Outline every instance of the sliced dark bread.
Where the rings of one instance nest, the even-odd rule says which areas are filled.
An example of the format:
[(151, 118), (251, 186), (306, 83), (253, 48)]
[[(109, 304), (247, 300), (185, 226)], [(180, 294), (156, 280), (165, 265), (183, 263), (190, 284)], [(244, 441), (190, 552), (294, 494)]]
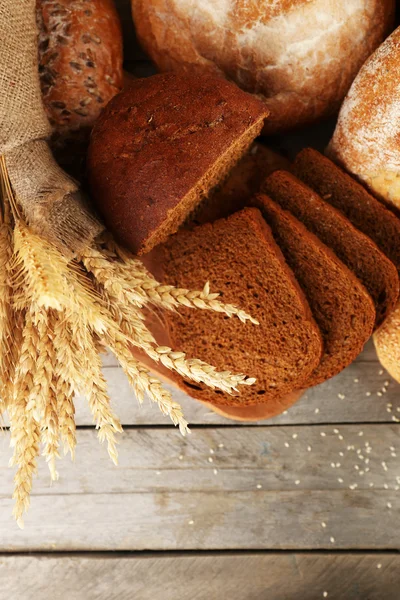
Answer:
[(375, 327), (379, 326), (394, 308), (399, 294), (399, 278), (395, 266), (368, 236), (356, 229), (342, 213), (326, 202), (315, 192), (289, 172), (283, 171), (276, 171), (265, 180), (261, 187), (261, 191), (265, 192), (284, 209), (289, 211), (326, 245), (331, 248), (338, 257), (356, 276), (364, 285), (375, 303), (376, 315)]
[(315, 319), (321, 330), (325, 344), (325, 350), (321, 362), (309, 379), (308, 386), (316, 385), (337, 374), (352, 362), (362, 350), (364, 345), (372, 333), (375, 321), (375, 310), (372, 300), (364, 287), (350, 270), (338, 259), (334, 253), (289, 212), (284, 210), (266, 195), (260, 194), (255, 197), (254, 204), (260, 209), (288, 263), (306, 295)]
[(240, 386), (240, 395), (234, 396), (199, 385), (175, 376), (179, 386), (197, 399), (219, 405), (242, 406), (269, 402), (270, 417), (283, 411), (290, 400), (286, 396), (294, 390), (302, 388), (319, 363), (322, 353), (322, 339), (304, 294), (283, 257), (259, 211), (250, 207), (227, 218), (189, 230), (181, 230), (156, 250), (163, 270), (163, 282), (196, 290), (209, 280), (212, 290), (220, 291), (225, 302), (237, 304), (258, 320), (260, 324), (241, 323), (220, 313), (187, 309), (165, 315), (172, 346), (187, 353), (188, 357), (196, 357), (214, 365), (220, 370), (230, 370), (258, 378), (254, 386)]
[(93, 198), (107, 225), (120, 241), (135, 253), (144, 254), (176, 231), (210, 190), (223, 180), (248, 149), (261, 130), (268, 111), (264, 103), (222, 78), (205, 74), (192, 74), (180, 72), (161, 74), (131, 82), (130, 86), (112, 99), (100, 116), (93, 129), (88, 154), (88, 178)]
[(194, 211), (185, 224), (186, 227), (192, 227), (201, 224), (213, 222), (220, 218), (224, 218), (245, 207), (254, 194), (260, 191), (260, 186), (267, 176), (279, 169), (288, 169), (290, 165), (288, 160), (270, 149), (261, 143), (255, 142), (250, 149), (238, 163), (233, 168), (226, 180), (216, 187), (201, 203)]
[(396, 268), (400, 273), (400, 220), (379, 201), (370, 194), (363, 186), (330, 160), (315, 150), (308, 148), (303, 150), (297, 155), (292, 169), (295, 175), (317, 192), (321, 197), (343, 213), (352, 223), (358, 229), (371, 238), (385, 255), (395, 264)]

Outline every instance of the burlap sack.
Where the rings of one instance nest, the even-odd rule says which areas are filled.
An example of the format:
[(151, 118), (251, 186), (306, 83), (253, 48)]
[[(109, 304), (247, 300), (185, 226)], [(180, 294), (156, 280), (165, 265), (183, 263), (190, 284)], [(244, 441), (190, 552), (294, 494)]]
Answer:
[(36, 232), (44, 236), (65, 252), (74, 254), (88, 244), (102, 230), (102, 226), (86, 207), (84, 198), (76, 182), (58, 167), (45, 141), (52, 132), (42, 104), (38, 71), (37, 31), (36, 26), (36, 0), (0, 0), (0, 154), (5, 156), (7, 168), (16, 199), (23, 209), (27, 221)]

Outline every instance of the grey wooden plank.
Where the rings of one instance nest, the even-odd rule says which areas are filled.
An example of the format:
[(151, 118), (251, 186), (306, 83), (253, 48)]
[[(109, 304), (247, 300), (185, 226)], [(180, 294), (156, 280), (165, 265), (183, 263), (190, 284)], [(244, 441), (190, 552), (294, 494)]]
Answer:
[[(377, 362), (366, 362), (358, 360), (336, 377), (315, 388), (308, 390), (302, 398), (284, 414), (267, 421), (260, 421), (260, 425), (270, 425), (332, 423), (392, 422), (394, 418), (400, 418), (400, 385), (389, 376)], [(139, 405), (122, 371), (107, 356), (104, 370), (114, 408), (124, 425), (161, 425), (170, 426), (170, 421), (162, 415), (156, 406), (147, 400), (143, 405)], [(172, 391), (174, 399), (182, 405), (186, 417), (192, 425), (204, 424), (208, 425), (233, 424), (234, 422), (218, 415), (204, 405), (171, 386), (166, 385)], [(78, 425), (92, 425), (92, 419), (87, 403), (84, 398), (76, 398), (76, 418)]]
[(306, 427), (198, 429), (186, 440), (171, 430), (133, 429), (123, 437), (120, 450), (120, 467), (114, 468), (97, 444), (94, 431), (79, 431), (79, 448), (76, 465), (66, 461), (60, 464), (61, 479), (51, 486), (44, 463), (34, 484), (32, 501), (25, 530), (19, 531), (11, 518), (11, 473), (8, 468), (7, 435), (3, 437), (0, 458), (0, 551), (91, 550), (302, 549), (400, 549), (400, 530), (394, 525), (400, 514), (400, 470), (397, 455), (400, 450), (400, 425), (366, 425), (361, 429), (348, 425), (339, 428), (312, 426)]
[[(261, 423), (271, 425), (319, 423), (390, 422), (400, 417), (400, 385), (391, 378), (377, 362), (366, 362), (358, 360), (336, 377), (306, 392), (304, 396), (284, 414)], [(158, 411), (157, 407), (147, 402), (140, 407), (121, 370), (115, 367), (105, 368), (105, 374), (108, 381), (111, 397), (116, 410), (124, 424), (130, 425), (168, 424), (168, 420)], [(212, 425), (233, 423), (233, 422), (216, 414), (210, 408), (191, 398), (182, 392), (167, 385), (172, 390), (174, 398), (181, 404), (190, 423)], [(77, 423), (82, 424), (91, 424), (92, 420), (86, 402), (82, 399), (77, 399)]]
[(76, 600), (130, 600), (137, 597), (141, 600), (206, 600), (220, 598), (232, 600), (292, 600), (296, 599), (319, 600), (325, 597), (338, 600), (399, 600), (400, 554), (266, 554), (254, 554), (234, 555), (134, 556), (90, 555), (50, 556), (0, 556), (0, 577), (1, 583), (0, 598), (17, 598), (21, 600), (63, 600), (67, 597)]

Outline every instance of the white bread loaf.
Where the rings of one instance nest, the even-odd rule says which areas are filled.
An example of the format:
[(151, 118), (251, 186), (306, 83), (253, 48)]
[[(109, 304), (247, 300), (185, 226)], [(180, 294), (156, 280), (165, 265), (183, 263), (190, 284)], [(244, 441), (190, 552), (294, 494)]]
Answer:
[(398, 27), (365, 63), (352, 85), (340, 111), (337, 126), (327, 152), (332, 159), (338, 162), (368, 186), (371, 191), (390, 203), (400, 208), (400, 29)]
[(164, 71), (180, 68), (193, 69), (193, 65), (224, 75), (246, 90), (264, 97), (271, 112), (265, 131), (271, 133), (314, 121), (337, 110), (359, 68), (384, 38), (392, 25), (395, 4), (393, 0), (201, 0), (132, 0), (133, 14), (139, 39), (159, 68)]

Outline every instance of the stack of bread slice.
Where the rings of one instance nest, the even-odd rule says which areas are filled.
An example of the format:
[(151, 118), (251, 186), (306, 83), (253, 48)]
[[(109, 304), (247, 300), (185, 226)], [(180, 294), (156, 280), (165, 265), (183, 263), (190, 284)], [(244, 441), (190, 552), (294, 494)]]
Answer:
[(308, 149), (301, 151), (292, 165), (272, 158), (262, 149), (256, 147), (237, 166), (230, 178), (203, 202), (188, 219), (184, 227), (153, 251), (151, 258), (164, 282), (197, 289), (205, 281), (210, 281), (211, 288), (221, 291), (224, 301), (238, 303), (259, 321), (260, 325), (247, 324), (240, 326), (221, 315), (199, 314), (185, 309), (179, 314), (163, 315), (169, 344), (224, 369), (242, 371), (257, 379), (257, 383), (235, 397), (187, 381), (179, 376), (171, 375), (176, 384), (194, 398), (225, 408), (232, 407), (240, 413), (240, 408), (263, 404), (262, 417), (278, 415), (297, 399), (296, 391), (319, 384), (340, 372), (356, 358), (371, 335), (394, 309), (399, 296), (400, 220), (347, 174), (316, 150)]

